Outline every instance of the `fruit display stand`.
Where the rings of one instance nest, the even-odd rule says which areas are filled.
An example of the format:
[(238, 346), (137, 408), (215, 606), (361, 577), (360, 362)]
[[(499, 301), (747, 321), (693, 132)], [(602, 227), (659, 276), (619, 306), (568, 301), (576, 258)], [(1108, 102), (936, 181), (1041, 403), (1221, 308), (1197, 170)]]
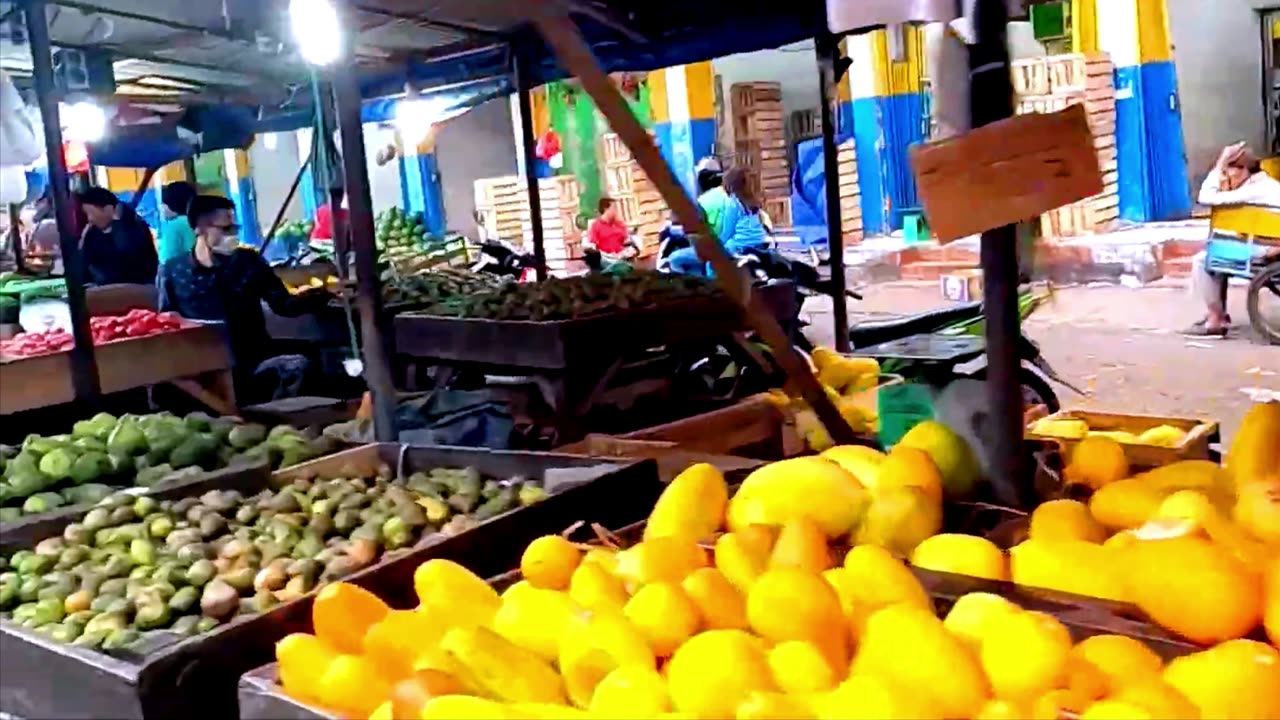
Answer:
[[(913, 568), (912, 572), (926, 592), (936, 614), (941, 618), (946, 616), (959, 598), (972, 593), (983, 593), (997, 595), (1025, 610), (1053, 616), (1068, 630), (1076, 643), (1095, 635), (1120, 635), (1140, 641), (1166, 660), (1196, 652), (1201, 647), (1175, 637), (1150, 623), (1133, 619), (1139, 613), (1130, 606), (1052, 591), (1018, 587), (1009, 583)], [(240, 679), (239, 692), (240, 716), (242, 720), (337, 720), (343, 716), (290, 696), (281, 688), (278, 664), (273, 662), (248, 672)], [(641, 521), (601, 537), (599, 529), (580, 524), (565, 531), (570, 539), (581, 544), (599, 545), (602, 540), (617, 548), (629, 548), (641, 541), (646, 522)], [(488, 583), (501, 592), (522, 579), (519, 569), (491, 577)], [(782, 713), (765, 717), (790, 717)], [(703, 548), (709, 552), (712, 544), (706, 543)], [(565, 717), (575, 711), (565, 708)]]
[[(517, 563), (525, 543), (583, 518), (594, 519), (606, 527), (623, 527), (649, 512), (661, 488), (652, 461), (631, 462), (542, 453), (495, 452), (469, 449), (381, 444), (352, 449), (269, 475), (263, 468), (213, 482), (199, 482), (155, 493), (156, 501), (205, 498), (210, 491), (248, 493), (334, 478), (369, 477), (380, 471), (405, 475), (434, 468), (468, 467), (487, 477), (523, 478), (539, 482), (547, 494), (541, 501), (502, 513), (451, 534), (426, 534), (415, 544), (383, 554), (377, 561), (344, 577), (346, 581), (372, 590), (399, 607), (407, 606), (414, 568), (429, 558), (446, 557), (493, 575)], [(165, 630), (150, 631), (137, 643), (110, 655), (64, 644), (22, 627), (7, 617), (0, 621), (0, 671), (6, 680), (0, 691), (0, 711), (19, 717), (235, 717), (236, 684), (243, 673), (271, 661), (275, 641), (308, 625), (313, 591), (258, 612), (241, 614), (207, 632), (190, 637)], [(0, 533), (0, 548), (6, 552), (31, 547), (39, 540), (63, 532), (71, 517), (12, 533)]]
[[(221, 414), (232, 415), (236, 413), (236, 402), (230, 374), (231, 360), (221, 328), (191, 323), (178, 331), (106, 343), (95, 347), (100, 387), (104, 394), (164, 383), (173, 385)], [(0, 415), (9, 415), (28, 410), (72, 402), (75, 398), (71, 377), (70, 352), (56, 353), (0, 363)]]
[(493, 320), (436, 316), (410, 312), (397, 315), (394, 320), (394, 342), (397, 353), (425, 363), (502, 375), (534, 375), (545, 379), (553, 389), (553, 404), (562, 438), (580, 438), (579, 420), (594, 406), (627, 359), (648, 350), (718, 336), (730, 336), (744, 328), (741, 312), (733, 303), (714, 298), (675, 301), (656, 306), (625, 310), (614, 310), (572, 319), (551, 321)]
[[(1068, 458), (1081, 439), (1077, 437), (1064, 437), (1047, 431), (1055, 426), (1061, 427), (1064, 422), (1076, 425), (1083, 423), (1083, 431), (1093, 433), (1100, 432), (1118, 439), (1131, 466), (1137, 468), (1155, 468), (1182, 460), (1216, 460), (1214, 446), (1220, 439), (1219, 423), (1213, 419), (1130, 414), (1080, 409), (1065, 409), (1028, 425), (1027, 438), (1055, 442), (1061, 447), (1063, 456)], [(1181, 435), (1180, 439), (1163, 445), (1143, 441), (1143, 435), (1155, 429), (1166, 430)]]

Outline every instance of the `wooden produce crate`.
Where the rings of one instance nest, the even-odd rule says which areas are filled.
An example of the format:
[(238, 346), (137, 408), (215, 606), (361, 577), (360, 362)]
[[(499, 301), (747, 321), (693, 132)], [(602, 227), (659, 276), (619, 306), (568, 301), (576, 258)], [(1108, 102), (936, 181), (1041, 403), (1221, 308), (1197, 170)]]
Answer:
[[(1212, 460), (1211, 445), (1219, 439), (1219, 422), (1208, 419), (1104, 412), (1080, 409), (1066, 409), (1052, 415), (1047, 419), (1082, 419), (1092, 431), (1125, 431), (1137, 435), (1156, 426), (1169, 425), (1184, 431), (1187, 435), (1181, 444), (1172, 448), (1139, 444), (1121, 443), (1131, 466), (1135, 468), (1153, 468), (1184, 460)], [(1061, 447), (1064, 458), (1068, 458), (1080, 441), (1035, 433), (1032, 429), (1033, 424), (1027, 427), (1027, 438), (1055, 442)]]
[(788, 228), (792, 226), (791, 197), (781, 197), (764, 201), (763, 210), (769, 217), (775, 228)]
[(591, 434), (578, 442), (557, 448), (554, 452), (575, 455), (584, 455), (592, 457), (628, 459), (653, 459), (657, 463), (659, 480), (668, 483), (690, 466), (699, 463), (707, 463), (715, 466), (723, 473), (743, 474), (763, 465), (766, 461), (741, 457), (688, 450), (673, 442), (659, 441), (634, 440), (606, 435)]
[(843, 237), (845, 244), (860, 242), (863, 236), (863, 230), (860, 188), (854, 140), (850, 138), (838, 146), (839, 191)]
[(1104, 177), (1104, 190), (1101, 194), (1042, 214), (1042, 231), (1046, 237), (1070, 237), (1109, 231), (1119, 217), (1117, 158), (1115, 132), (1115, 96), (1113, 76), (1114, 68), (1108, 55), (1066, 54), (1018, 61), (1014, 63), (1013, 74), (1019, 114), (1056, 112), (1072, 105), (1083, 105), (1094, 136), (1094, 145)]
[(739, 161), (749, 169), (748, 183), (758, 196), (764, 200), (790, 196), (791, 165), (787, 139), (787, 123), (782, 102), (781, 85), (777, 83), (735, 83), (731, 89), (731, 112), (733, 120), (735, 148)]
[[(231, 360), (221, 326), (191, 324), (179, 330), (144, 337), (124, 339), (94, 346), (101, 391), (108, 394), (145, 386), (167, 383), (230, 370)], [(0, 416), (32, 409), (72, 402), (75, 398), (71, 376), (70, 352), (62, 352), (0, 363)], [(234, 397), (229, 378), (224, 378), (225, 386), (216, 390), (225, 399)]]
[(684, 450), (713, 454), (778, 459), (795, 456), (804, 452), (804, 444), (785, 414), (764, 394), (749, 397), (731, 406), (623, 435), (622, 440), (671, 443)]

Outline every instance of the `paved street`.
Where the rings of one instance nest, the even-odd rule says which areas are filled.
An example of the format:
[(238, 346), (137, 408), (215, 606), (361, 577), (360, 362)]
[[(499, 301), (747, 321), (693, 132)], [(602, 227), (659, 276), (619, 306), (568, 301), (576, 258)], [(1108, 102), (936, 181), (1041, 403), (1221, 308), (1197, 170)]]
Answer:
[[(1196, 318), (1196, 305), (1183, 286), (1170, 284), (1139, 288), (1109, 287), (1075, 287), (1058, 290), (1052, 303), (1041, 308), (1024, 326), (1028, 334), (1040, 343), (1046, 358), (1065, 376), (1092, 394), (1082, 399), (1065, 388), (1057, 388), (1065, 406), (1081, 406), (1141, 413), (1204, 416), (1221, 420), (1226, 438), (1231, 436), (1250, 403), (1249, 387), (1280, 394), (1280, 347), (1266, 347), (1252, 342), (1248, 334), (1243, 288), (1233, 287), (1230, 311), (1239, 328), (1226, 340), (1193, 341), (1177, 333)], [(894, 314), (918, 312), (946, 304), (936, 284), (891, 283), (867, 287), (862, 302), (850, 302), (851, 321)], [(812, 323), (811, 338), (827, 345), (833, 338), (828, 299), (811, 299), (805, 309)]]

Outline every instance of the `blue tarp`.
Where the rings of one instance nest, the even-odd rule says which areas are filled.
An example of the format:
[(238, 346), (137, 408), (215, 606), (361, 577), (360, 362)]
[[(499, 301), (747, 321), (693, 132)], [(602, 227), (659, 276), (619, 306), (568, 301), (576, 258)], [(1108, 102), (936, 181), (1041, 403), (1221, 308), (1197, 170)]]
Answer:
[[(104, 141), (88, 145), (90, 157), (94, 164), (103, 166), (140, 168), (161, 167), (175, 161), (181, 161), (200, 153), (226, 149), (248, 147), (254, 135), (255, 111), (245, 106), (220, 105), (215, 106), (194, 106), (186, 109), (176, 124), (143, 124), (112, 127)], [(181, 127), (187, 134), (178, 132)]]
[[(794, 232), (805, 245), (826, 245), (828, 240), (828, 230), (826, 212), (826, 184), (823, 145), (822, 138), (815, 138), (799, 142), (796, 149), (796, 166), (793, 172), (791, 206)], [(845, 138), (837, 136), (836, 140), (837, 146)]]

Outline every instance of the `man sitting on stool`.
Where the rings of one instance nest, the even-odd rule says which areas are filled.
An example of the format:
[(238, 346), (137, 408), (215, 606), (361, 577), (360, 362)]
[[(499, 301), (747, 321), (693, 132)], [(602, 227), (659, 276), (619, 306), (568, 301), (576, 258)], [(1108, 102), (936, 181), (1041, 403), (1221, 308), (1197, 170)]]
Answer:
[(268, 357), (267, 347), (269, 342), (262, 305), (264, 301), (278, 315), (293, 317), (317, 311), (326, 306), (330, 299), (329, 293), (319, 288), (292, 295), (257, 251), (239, 247), (233, 202), (224, 197), (198, 196), (191, 201), (187, 218), (197, 237), (192, 251), (163, 263), (158, 278), (160, 309), (174, 311), (188, 319), (224, 322), (234, 364), (233, 371), (238, 401), (241, 406), (277, 399), (286, 388), (296, 392), (306, 367), (306, 360), (301, 356)]

